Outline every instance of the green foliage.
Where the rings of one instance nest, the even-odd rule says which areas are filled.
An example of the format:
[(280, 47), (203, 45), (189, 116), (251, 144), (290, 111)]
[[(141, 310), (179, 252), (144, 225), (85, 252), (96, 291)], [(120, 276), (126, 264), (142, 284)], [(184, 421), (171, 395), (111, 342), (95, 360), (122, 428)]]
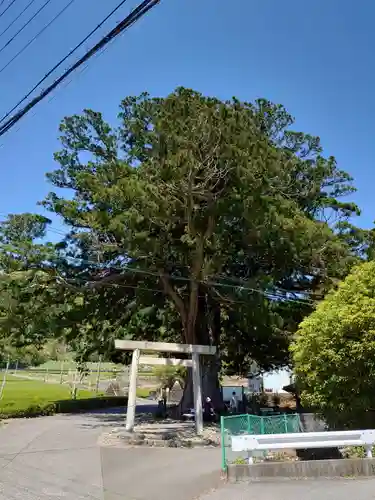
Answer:
[(37, 241), (46, 236), (46, 229), (50, 221), (44, 217), (27, 213), (15, 215), (10, 214), (7, 220), (0, 223), (0, 344), (3, 358), (5, 350), (11, 346), (22, 347), (28, 346), (28, 352), (32, 351), (46, 342), (46, 338), (52, 331), (52, 323), (56, 313), (56, 303), (61, 293), (54, 285), (55, 281), (51, 275), (53, 271), (50, 262), (55, 256), (54, 246), (48, 243), (42, 244)]
[(137, 397), (146, 399), (147, 398), (149, 397), (152, 390), (147, 388), (137, 388), (137, 389), (136, 393)]
[(350, 446), (341, 451), (343, 458), (354, 459), (362, 459), (366, 458), (366, 452), (364, 447), (360, 446)]
[(248, 462), (245, 458), (241, 457), (236, 457), (231, 463), (235, 465), (246, 465)]
[(187, 372), (186, 368), (182, 367), (166, 365), (167, 366), (155, 366), (153, 370), (153, 374), (158, 380), (159, 384), (162, 389), (172, 389), (175, 382), (179, 382), (183, 388), (186, 377), (186, 372)]
[(26, 345), (22, 347), (15, 347), (8, 342), (4, 340), (0, 344), (0, 367), (3, 368), (7, 365), (8, 361), (10, 362), (10, 366), (15, 366), (16, 363), (20, 367), (37, 366), (45, 362), (48, 358), (47, 353), (40, 349), (36, 346), (30, 345)]
[(349, 276), (341, 283), (336, 291), (331, 292), (312, 314), (302, 322), (292, 348), (297, 384), (302, 390), (302, 402), (320, 411), (331, 425), (352, 427), (370, 425), (375, 407), (375, 392), (374, 388), (375, 372), (375, 262), (371, 261), (357, 266)]
[[(1, 251), (4, 275), (0, 283), (0, 302), (1, 333), (15, 343), (41, 345), (52, 337), (62, 338), (75, 351), (78, 362), (83, 363), (97, 354), (117, 362), (128, 362), (128, 355), (114, 351), (113, 338), (174, 341), (218, 345), (219, 361), (228, 373), (245, 374), (254, 360), (263, 370), (289, 363), (289, 341), (300, 320), (339, 278), (343, 277), (369, 246), (366, 234), (352, 231), (343, 225), (349, 216), (358, 213), (356, 205), (338, 200), (354, 191), (350, 176), (338, 168), (333, 157), (325, 158), (318, 137), (289, 130), (294, 121), (283, 107), (262, 99), (252, 103), (206, 97), (190, 89), (179, 88), (166, 98), (152, 98), (147, 94), (125, 98), (121, 104), (118, 128), (108, 125), (100, 113), (90, 110), (64, 119), (60, 126), (61, 150), (54, 155), (59, 167), (47, 176), (54, 189), (42, 203), (45, 208), (62, 218), (69, 230), (67, 237), (57, 245), (38, 244), (50, 221), (30, 214), (12, 216), (0, 228), (3, 240)], [(214, 373), (219, 364), (203, 365)], [(333, 231), (336, 223), (341, 223), (341, 230)]]
[(45, 415), (51, 415), (57, 413), (73, 413), (83, 411), (109, 407), (124, 406), (127, 404), (127, 398), (121, 397), (97, 397), (89, 391), (85, 390), (79, 390), (77, 394), (77, 399), (73, 400), (70, 399), (70, 391), (68, 387), (55, 384), (47, 384), (41, 381), (22, 379), (8, 375), (7, 380), (0, 403), (0, 418), (10, 418), (31, 417)]

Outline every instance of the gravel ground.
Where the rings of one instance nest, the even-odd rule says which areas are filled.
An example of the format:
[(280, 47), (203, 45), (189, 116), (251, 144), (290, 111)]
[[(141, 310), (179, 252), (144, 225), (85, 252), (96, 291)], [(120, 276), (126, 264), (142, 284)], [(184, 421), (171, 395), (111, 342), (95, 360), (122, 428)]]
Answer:
[[(182, 422), (178, 420), (169, 419), (165, 420), (155, 420), (152, 414), (136, 415), (134, 431), (133, 435), (142, 435), (153, 440), (162, 440), (173, 435), (177, 440), (189, 442), (193, 446), (198, 445), (204, 441), (215, 447), (220, 447), (220, 428), (216, 425), (204, 426), (203, 435), (199, 437), (196, 434), (194, 422)], [(124, 427), (115, 428), (103, 433), (100, 439), (100, 445), (105, 446), (118, 446), (123, 447), (127, 445), (122, 438), (124, 434)]]

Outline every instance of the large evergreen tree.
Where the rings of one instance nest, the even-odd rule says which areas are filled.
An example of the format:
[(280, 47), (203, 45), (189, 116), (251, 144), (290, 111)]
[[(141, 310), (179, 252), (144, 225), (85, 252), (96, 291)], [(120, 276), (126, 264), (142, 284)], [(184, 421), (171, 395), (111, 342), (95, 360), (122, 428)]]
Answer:
[[(283, 107), (264, 100), (248, 103), (236, 100), (222, 101), (180, 87), (166, 98), (152, 98), (147, 94), (122, 100), (118, 128), (112, 128), (97, 111), (86, 110), (82, 115), (65, 118), (60, 127), (62, 148), (54, 157), (60, 166), (48, 176), (56, 191), (49, 194), (43, 204), (49, 210), (60, 216), (70, 229), (68, 236), (43, 266), (51, 287), (66, 291), (49, 293), (56, 312), (53, 323), (54, 330), (62, 333), (84, 353), (100, 350), (113, 354), (113, 337), (160, 339), (218, 345), (219, 352), (217, 361), (203, 360), (204, 394), (218, 396), (218, 372), (221, 365), (230, 373), (245, 373), (254, 359), (264, 369), (288, 363), (288, 341), (302, 316), (310, 311), (315, 300), (323, 296), (334, 280), (344, 276), (356, 258), (353, 242), (349, 241), (347, 219), (358, 210), (353, 204), (338, 201), (353, 190), (351, 178), (338, 168), (334, 158), (324, 158), (318, 137), (290, 131), (293, 120)], [(185, 404), (191, 403), (191, 383), (186, 384)], [(342, 231), (333, 230), (338, 221)]]

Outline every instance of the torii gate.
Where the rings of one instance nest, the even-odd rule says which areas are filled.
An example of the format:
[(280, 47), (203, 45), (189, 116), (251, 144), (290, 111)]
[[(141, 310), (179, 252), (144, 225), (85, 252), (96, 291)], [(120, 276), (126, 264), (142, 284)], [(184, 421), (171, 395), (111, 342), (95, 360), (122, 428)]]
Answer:
[[(126, 431), (133, 431), (135, 418), (136, 392), (138, 369), (139, 364), (157, 364), (192, 367), (195, 417), (195, 421), (196, 431), (198, 435), (202, 434), (203, 430), (202, 391), (202, 385), (200, 373), (200, 355), (216, 355), (216, 346), (159, 342), (137, 341), (123, 340), (117, 339), (115, 342), (115, 348), (121, 350), (133, 350), (129, 382), (128, 404), (127, 408), (126, 427)], [(166, 352), (191, 354), (192, 359), (160, 358), (149, 357), (140, 355), (140, 350), (158, 352)]]

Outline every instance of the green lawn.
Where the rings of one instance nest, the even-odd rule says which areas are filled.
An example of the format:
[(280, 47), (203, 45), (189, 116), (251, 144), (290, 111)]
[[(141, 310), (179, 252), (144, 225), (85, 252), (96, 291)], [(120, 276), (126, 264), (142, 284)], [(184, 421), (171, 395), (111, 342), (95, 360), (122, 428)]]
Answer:
[(145, 388), (137, 388), (136, 393), (137, 397), (142, 398), (147, 398), (150, 396), (150, 392), (151, 392), (155, 389)]
[[(43, 407), (51, 403), (71, 399), (71, 394), (70, 389), (67, 385), (52, 384), (39, 381), (24, 379), (7, 374), (6, 381), (0, 405), (0, 414), (5, 415), (16, 414), (38, 406)], [(85, 399), (95, 397), (95, 393), (85, 390), (77, 390), (77, 399)], [(2, 377), (0, 377), (1, 384)]]

